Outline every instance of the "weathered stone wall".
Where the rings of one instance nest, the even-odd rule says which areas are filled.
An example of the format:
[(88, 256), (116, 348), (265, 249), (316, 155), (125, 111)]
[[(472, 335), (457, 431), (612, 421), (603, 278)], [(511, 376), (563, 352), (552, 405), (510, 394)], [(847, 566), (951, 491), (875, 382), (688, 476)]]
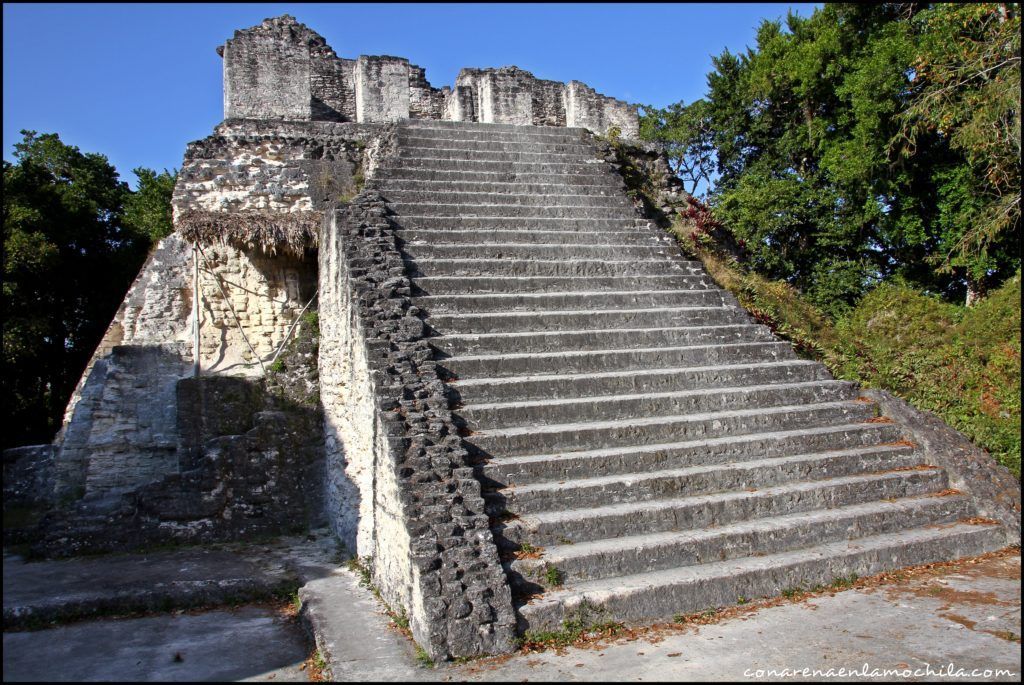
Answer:
[(322, 321), (319, 366), (321, 385), (321, 402), (324, 410), (325, 454), (327, 464), (326, 505), (329, 525), (348, 550), (362, 558), (374, 555), (374, 456), (379, 448), (377, 442), (380, 435), (362, 324), (352, 307), (349, 273), (342, 257), (336, 225), (332, 225), (325, 230), (319, 255), (319, 302)]
[(354, 60), (340, 59), (321, 36), (288, 15), (265, 20), (258, 26), (240, 31), (217, 50), (224, 57), (225, 117), (289, 121), (317, 120), (322, 121), (390, 122), (406, 119), (442, 119), (525, 125), (585, 127), (602, 134), (615, 125), (626, 138), (637, 138), (638, 126), (636, 107), (599, 94), (578, 81), (564, 83), (537, 79), (531, 73), (510, 65), (495, 69), (462, 69), (453, 88), (434, 89), (428, 82), (424, 70), (403, 58), (386, 56), (360, 56)]
[[(323, 482), (323, 445), (319, 428), (323, 419), (316, 405), (266, 388), (264, 381), (212, 376), (181, 379), (176, 385), (176, 435), (179, 439), (177, 464), (173, 472), (129, 491), (116, 493), (101, 500), (83, 499), (52, 511), (43, 519), (40, 538), (34, 543), (34, 551), (51, 556), (132, 549), (158, 544), (237, 540), (298, 531), (323, 522), (319, 485)], [(315, 354), (312, 369), (315, 378)]]
[(178, 465), (175, 385), (186, 374), (191, 366), (183, 345), (170, 344), (166, 345), (118, 345), (104, 360), (106, 366), (102, 389), (92, 409), (88, 435), (83, 448), (87, 455), (84, 466), (84, 495), (88, 498), (99, 498), (127, 492), (177, 471)]
[[(56, 440), (54, 493), (62, 498), (95, 500), (135, 489), (177, 470), (180, 456), (177, 449), (175, 389), (178, 379), (191, 374), (192, 358), (193, 247), (176, 234), (161, 241), (146, 262), (92, 358), (66, 410), (64, 427)], [(265, 122), (235, 121), (220, 125), (213, 136), (189, 145), (174, 196), (175, 213), (202, 211), (222, 220), (225, 237), (238, 219), (255, 215), (291, 217), (312, 214), (356, 192), (355, 176), (361, 163), (363, 141), (372, 139), (373, 127), (315, 122), (276, 125)], [(257, 375), (263, 372), (254, 354), (269, 363), (316, 288), (316, 261), (285, 250), (276, 255), (257, 246), (214, 243), (202, 246), (200, 257), (200, 364), (204, 373)]]
[(623, 138), (634, 139), (639, 138), (639, 123), (635, 106), (599, 94), (591, 88), (578, 81), (570, 81), (566, 87), (566, 125), (570, 127), (582, 127), (601, 134), (606, 133), (613, 127), (617, 128)]
[[(411, 304), (409, 279), (382, 198), (376, 192), (363, 192), (347, 207), (333, 214), (325, 227), (321, 252), (332, 252), (321, 260), (321, 281), (333, 318), (352, 326), (352, 333), (330, 332), (331, 358), (362, 341), (367, 371), (347, 371), (359, 398), (347, 404), (343, 395), (324, 400), (328, 426), (359, 423), (356, 433), (341, 432), (337, 462), (356, 474), (356, 470), (372, 464), (374, 479), (356, 479), (351, 488), (359, 492), (360, 502), (373, 501), (373, 576), (387, 602), (406, 609), (415, 640), (435, 659), (511, 650), (515, 624), (511, 596), (489, 527), (480, 489), (448, 407), (446, 388), (437, 373), (419, 309)], [(327, 348), (322, 353), (321, 368), (334, 367), (325, 381), (345, 374), (344, 365), (328, 358)], [(322, 394), (337, 392), (325, 383)], [(361, 355), (348, 362), (364, 363)]]
[[(53, 486), (58, 497), (80, 497), (90, 494), (98, 496), (117, 488), (116, 481), (139, 483), (146, 472), (164, 473), (169, 460), (167, 423), (173, 426), (174, 412), (164, 416), (168, 396), (173, 396), (174, 383), (191, 363), (191, 355), (181, 343), (188, 338), (191, 303), (191, 251), (175, 234), (160, 241), (148, 258), (93, 355), (69, 401), (62, 428), (54, 442), (56, 449)], [(134, 406), (139, 397), (147, 401), (151, 392), (154, 405)], [(146, 345), (154, 347), (150, 356), (136, 350)], [(89, 467), (94, 450), (98, 459), (96, 466)], [(94, 492), (87, 491), (90, 469)], [(152, 456), (153, 468), (141, 465)], [(133, 428), (140, 430), (137, 436), (130, 435)]]
[(311, 48), (311, 112), (313, 120), (332, 121), (354, 121), (356, 117), (354, 94), (355, 60), (339, 59), (327, 45)]
[(190, 356), (184, 343), (167, 343), (160, 345), (118, 345), (94, 361), (77, 394), (75, 408), (70, 412), (56, 448), (54, 493), (56, 497), (96, 499), (125, 492), (177, 470), (177, 443), (175, 385), (191, 368)]
[(407, 59), (387, 56), (364, 56), (359, 57), (356, 62), (355, 81), (356, 119), (360, 122), (390, 122), (409, 118), (410, 106), (410, 65)]
[(309, 39), (312, 32), (296, 22), (265, 20), (262, 25), (238, 32), (217, 51), (224, 59), (224, 104), (225, 118), (240, 118), (308, 120), (312, 119), (311, 62)]
[(228, 120), (217, 126), (212, 135), (188, 145), (173, 197), (175, 214), (193, 210), (239, 214), (250, 212), (277, 213), (296, 213), (320, 210), (357, 193), (355, 178), (362, 162), (362, 150), (375, 134), (376, 127), (346, 123), (314, 122), (304, 123)]
[(52, 475), (54, 451), (52, 444), (11, 448), (3, 450), (3, 505), (5, 510), (11, 507), (26, 507), (45, 506), (53, 500), (52, 483)]
[(417, 119), (444, 119), (445, 104), (450, 88), (436, 89), (431, 87), (425, 76), (425, 70), (415, 65), (410, 65), (409, 78), (410, 101), (408, 118)]
[(296, 316), (316, 289), (316, 259), (303, 248), (296, 254), (279, 246), (248, 245), (242, 250), (233, 238), (253, 216), (272, 222), (275, 216), (282, 221), (316, 214), (356, 193), (367, 141), (373, 141), (374, 126), (319, 122), (297, 123), (230, 121), (220, 124), (212, 136), (189, 145), (172, 201), (177, 218), (195, 211), (205, 212), (214, 227), (213, 244), (202, 245), (200, 282), (201, 294), (200, 342), (201, 368), (214, 373), (261, 373), (254, 355), (268, 361), (283, 342)]
[(259, 252), (247, 253), (230, 246), (213, 245), (202, 248), (200, 274), (200, 365), (205, 373), (261, 373), (258, 359), (268, 362), (284, 342), (299, 312), (312, 296), (316, 288), (316, 270), (311, 260), (304, 261), (287, 254), (271, 257)]
[(481, 90), (480, 99), (480, 122), (485, 123), (504, 123), (516, 125), (530, 125), (534, 122), (532, 75), (515, 67), (503, 67), (499, 69), (485, 71), (479, 82)]
[(535, 79), (532, 85), (532, 94), (533, 124), (539, 126), (567, 126), (566, 111), (565, 84), (556, 81)]
[(446, 94), (444, 106), (444, 114), (442, 118), (454, 121), (476, 121), (478, 116), (477, 104), (474, 90), (471, 85), (457, 84), (454, 89)]

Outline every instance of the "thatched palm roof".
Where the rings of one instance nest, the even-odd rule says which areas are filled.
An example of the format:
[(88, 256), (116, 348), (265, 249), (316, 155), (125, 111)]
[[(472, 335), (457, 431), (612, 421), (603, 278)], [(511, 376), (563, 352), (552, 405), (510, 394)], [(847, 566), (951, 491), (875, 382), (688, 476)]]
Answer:
[(271, 256), (283, 251), (302, 258), (306, 248), (318, 246), (319, 230), (323, 220), (323, 213), (315, 211), (273, 214), (258, 212), (213, 212), (201, 210), (187, 210), (179, 213), (175, 222), (177, 231), (185, 240), (206, 245), (215, 244), (230, 244), (246, 250), (260, 249)]

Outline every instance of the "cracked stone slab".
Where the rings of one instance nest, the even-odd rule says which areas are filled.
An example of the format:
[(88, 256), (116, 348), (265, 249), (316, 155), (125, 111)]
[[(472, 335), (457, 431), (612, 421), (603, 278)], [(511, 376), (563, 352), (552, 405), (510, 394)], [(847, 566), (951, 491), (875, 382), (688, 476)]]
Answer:
[(357, 576), (347, 569), (337, 568), (328, 576), (311, 580), (298, 591), (302, 604), (302, 616), (329, 668), (332, 681), (436, 681), (441, 678), (436, 671), (418, 666), (412, 642), (393, 628), (380, 603), (367, 588), (360, 586)]
[(297, 559), (314, 559), (308, 549), (303, 554), (300, 548), (314, 544), (304, 539), (285, 539), (272, 544), (256, 545), (221, 545), (202, 548), (188, 547), (143, 553), (111, 554), (61, 560), (27, 561), (22, 557), (5, 554), (3, 566), (3, 617), (5, 629), (30, 627), (52, 622), (75, 620), (103, 615), (141, 613), (204, 606), (234, 604), (292, 594), (301, 583), (303, 568)]
[(3, 681), (143, 681), (303, 681), (308, 679), (302, 665), (310, 652), (301, 626), (268, 608), (247, 606), (185, 615), (165, 614), (138, 618), (90, 620), (40, 631), (6, 632), (3, 637)]

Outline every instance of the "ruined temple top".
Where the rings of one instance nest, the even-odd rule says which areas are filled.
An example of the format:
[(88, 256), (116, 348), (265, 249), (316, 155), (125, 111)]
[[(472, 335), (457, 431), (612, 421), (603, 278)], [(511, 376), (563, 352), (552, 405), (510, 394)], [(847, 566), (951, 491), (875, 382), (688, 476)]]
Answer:
[(539, 79), (516, 66), (460, 70), (454, 87), (433, 88), (425, 77), (425, 70), (400, 57), (363, 55), (353, 60), (339, 57), (322, 36), (287, 14), (264, 20), (260, 25), (239, 31), (216, 50), (224, 59), (224, 118), (305, 121), (387, 122), (408, 119), (427, 119), (524, 125), (582, 127), (601, 134), (616, 126), (626, 138), (638, 137), (637, 106), (600, 94), (579, 81), (562, 82)]

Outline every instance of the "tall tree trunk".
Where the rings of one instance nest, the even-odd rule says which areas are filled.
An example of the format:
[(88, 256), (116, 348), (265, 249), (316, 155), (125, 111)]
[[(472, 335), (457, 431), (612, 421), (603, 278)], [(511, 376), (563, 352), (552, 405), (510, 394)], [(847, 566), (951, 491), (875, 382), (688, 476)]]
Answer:
[(985, 293), (984, 288), (982, 283), (968, 276), (966, 279), (967, 291), (965, 301), (965, 306), (970, 307), (983, 297)]

